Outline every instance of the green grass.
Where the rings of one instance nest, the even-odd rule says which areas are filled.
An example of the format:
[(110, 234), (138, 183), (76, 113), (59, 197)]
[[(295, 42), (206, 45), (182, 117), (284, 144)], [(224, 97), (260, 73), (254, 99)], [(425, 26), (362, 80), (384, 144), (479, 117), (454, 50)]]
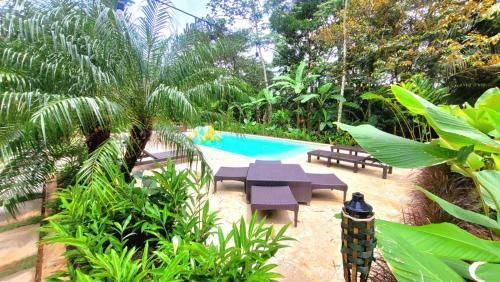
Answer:
[(37, 255), (34, 255), (27, 257), (19, 261), (16, 261), (0, 268), (0, 280), (3, 278), (16, 273), (30, 268), (35, 267), (37, 260)]
[(0, 226), (0, 233), (5, 232), (10, 230), (28, 225), (40, 223), (42, 221), (43, 217), (39, 215), (40, 216), (34, 216), (26, 219), (22, 221), (17, 222), (3, 226)]

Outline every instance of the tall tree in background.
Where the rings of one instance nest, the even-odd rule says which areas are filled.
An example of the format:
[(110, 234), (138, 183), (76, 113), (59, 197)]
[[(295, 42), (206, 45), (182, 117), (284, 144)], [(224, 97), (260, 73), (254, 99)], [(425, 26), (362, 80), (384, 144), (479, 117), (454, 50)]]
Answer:
[(302, 0), (293, 2), (282, 0), (271, 0), (266, 3), (267, 10), (272, 11), (269, 19), (270, 27), (275, 35), (274, 40), (276, 46), (276, 50), (272, 64), (288, 72), (304, 60), (310, 61), (309, 67), (313, 64), (322, 53), (324, 49), (320, 44), (313, 40), (312, 35), (315, 30), (320, 26), (320, 19), (314, 15), (318, 10), (321, 0)]
[(242, 21), (240, 20), (248, 21), (251, 25), (253, 40), (257, 50), (256, 53), (256, 57), (260, 57), (259, 61), (261, 64), (263, 77), (266, 88), (269, 87), (266, 63), (263, 57), (262, 46), (264, 42), (263, 30), (265, 29), (263, 8), (259, 0), (210, 0), (207, 5), (215, 16), (217, 18), (221, 18), (227, 21), (228, 24), (233, 24), (237, 21)]
[[(342, 57), (342, 74), (341, 83), (340, 94), (343, 98), (344, 96), (345, 87), (346, 81), (346, 72), (347, 42), (347, 22), (348, 4), (348, 0), (344, 0), (344, 9), (342, 29), (343, 30)], [(343, 101), (341, 100), (338, 104), (338, 111), (337, 122), (341, 122), (342, 116)], [(339, 127), (338, 130), (340, 130)]]
[[(360, 94), (375, 87), (399, 82), (409, 78), (416, 73), (423, 73), (440, 85), (451, 86), (452, 91), (462, 95), (450, 97), (459, 103), (482, 93), (488, 88), (498, 83), (498, 45), (499, 36), (497, 31), (499, 26), (498, 9), (494, 1), (468, 1), (464, 3), (450, 0), (440, 1), (404, 1), (386, 0), (380, 1), (358, 0), (349, 0), (347, 16), (347, 29), (349, 33), (347, 48), (347, 72), (352, 90), (347, 94)], [(313, 36), (327, 48), (338, 50), (342, 43), (343, 34), (342, 9), (336, 0), (330, 0), (321, 5), (318, 13), (325, 17), (325, 22)], [(338, 71), (342, 63), (339, 56), (334, 56), (338, 59), (332, 61), (332, 71)], [(340, 50), (333, 53), (340, 54)]]

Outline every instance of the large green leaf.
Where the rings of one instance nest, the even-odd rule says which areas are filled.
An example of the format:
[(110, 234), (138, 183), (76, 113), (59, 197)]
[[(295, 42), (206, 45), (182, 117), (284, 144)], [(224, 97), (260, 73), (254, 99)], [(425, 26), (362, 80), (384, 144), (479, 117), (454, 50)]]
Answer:
[(341, 129), (349, 132), (359, 145), (372, 155), (379, 160), (395, 167), (408, 168), (424, 167), (445, 162), (456, 158), (458, 152), (440, 147), (438, 145), (422, 143), (407, 139), (384, 132), (370, 125), (351, 126), (340, 123), (336, 123)]
[(394, 84), (391, 88), (397, 100), (410, 111), (417, 114), (425, 116), (430, 124), (440, 137), (445, 139), (448, 144), (454, 144), (460, 147), (472, 144), (481, 146), (479, 149), (489, 152), (500, 152), (500, 143), (469, 124), (465, 120), (451, 114), (450, 111), (446, 111), (440, 108), (421, 97), (408, 90)]
[(497, 86), (496, 88), (491, 88), (484, 92), (477, 100), (474, 106), (474, 107), (479, 109), (482, 108), (488, 108), (493, 110), (497, 112), (500, 112), (500, 90)]
[(295, 81), (297, 84), (301, 84), (302, 83), (304, 71), (307, 63), (305, 62), (307, 61), (302, 61), (304, 62), (301, 62), (296, 71)]
[(471, 272), (478, 278), (484, 281), (498, 281), (498, 276), (500, 272), (500, 264), (490, 263), (480, 263), (475, 270), (471, 265), (465, 262), (460, 260), (446, 259), (442, 259), (447, 265), (463, 277), (470, 280), (476, 280), (471, 276)]
[[(498, 211), (498, 206), (500, 206), (500, 171), (496, 170), (485, 170), (474, 173), (478, 180), (481, 186), (481, 192), (486, 203), (490, 207)], [(485, 190), (487, 190), (494, 195), (495, 202), (489, 193)]]
[(398, 233), (398, 228), (394, 228), (390, 225), (381, 226), (377, 220), (377, 236), (378, 244), (382, 252), (384, 258), (390, 266), (393, 273), (396, 277), (398, 281), (464, 281), (460, 276), (438, 258), (428, 253), (420, 251), (412, 245), (412, 241)]
[(331, 83), (328, 83), (324, 84), (318, 88), (318, 92), (323, 95), (324, 94), (326, 94), (330, 89), (333, 84)]
[(409, 90), (397, 85), (392, 85), (391, 88), (392, 91), (399, 103), (400, 103), (413, 113), (421, 115), (425, 115), (427, 111), (426, 108), (436, 106), (431, 103), (423, 98), (415, 94)]
[(369, 92), (367, 92), (363, 94), (360, 97), (365, 100), (377, 100), (386, 101), (391, 100), (381, 95), (375, 93)]
[(500, 224), (494, 220), (484, 215), (477, 213), (464, 209), (445, 200), (437, 196), (422, 188), (417, 186), (417, 190), (418, 189), (424, 193), (427, 197), (435, 202), (442, 208), (451, 215), (462, 220), (481, 225), (488, 228), (496, 229), (500, 230)]
[(299, 101), (299, 99), (301, 103), (305, 103), (312, 99), (317, 97), (320, 95), (312, 93), (311, 93), (309, 94), (305, 94), (301, 95), (294, 99), (295, 101)]
[(464, 120), (455, 116), (450, 113), (438, 108), (434, 106), (426, 108), (427, 114), (429, 121), (440, 137), (441, 137), (452, 143), (456, 143), (464, 145), (474, 144), (481, 147), (479, 149), (489, 152), (500, 152), (500, 142), (496, 141), (472, 126)]
[(376, 225), (377, 231), (389, 237), (395, 234), (405, 239), (406, 244), (410, 244), (418, 250), (422, 252), (436, 256), (457, 259), (473, 261), (500, 262), (500, 242), (480, 239), (450, 223), (431, 224), (422, 226), (414, 226), (397, 223), (381, 220), (377, 220)]

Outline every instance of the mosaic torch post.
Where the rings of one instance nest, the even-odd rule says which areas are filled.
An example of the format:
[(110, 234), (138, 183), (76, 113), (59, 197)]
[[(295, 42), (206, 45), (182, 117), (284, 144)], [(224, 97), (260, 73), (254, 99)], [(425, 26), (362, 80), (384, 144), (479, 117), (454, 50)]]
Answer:
[(342, 212), (342, 220), (341, 224), (342, 230), (342, 246), (341, 250), (343, 261), (344, 278), (346, 282), (353, 282), (358, 281), (358, 273), (361, 281), (367, 281), (373, 257), (373, 252), (376, 245), (376, 241), (374, 237), (374, 217), (373, 208), (364, 201), (364, 195), (358, 192), (352, 193), (352, 199), (345, 202)]

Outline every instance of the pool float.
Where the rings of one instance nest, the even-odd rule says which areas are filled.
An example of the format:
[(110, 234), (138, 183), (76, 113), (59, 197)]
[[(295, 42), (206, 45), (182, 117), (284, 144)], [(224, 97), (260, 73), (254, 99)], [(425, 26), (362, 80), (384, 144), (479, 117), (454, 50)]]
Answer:
[(194, 130), (192, 135), (187, 137), (190, 137), (193, 142), (197, 144), (204, 144), (216, 141), (220, 141), (222, 138), (222, 136), (216, 132), (213, 126), (207, 125), (208, 126), (204, 126), (196, 127)]

